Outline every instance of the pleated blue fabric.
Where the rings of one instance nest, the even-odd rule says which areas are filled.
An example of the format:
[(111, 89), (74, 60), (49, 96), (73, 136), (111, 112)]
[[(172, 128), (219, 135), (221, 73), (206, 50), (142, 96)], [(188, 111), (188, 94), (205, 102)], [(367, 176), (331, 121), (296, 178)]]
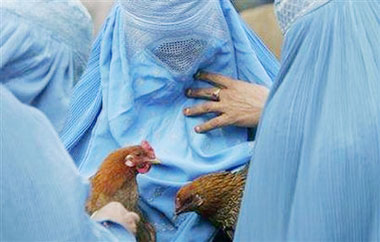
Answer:
[(263, 114), (257, 137), (235, 238), (236, 241), (380, 241), (380, 65), (380, 4), (376, 1), (346, 1), (331, 1), (296, 19), (287, 32), (283, 49), (281, 67)]
[(65, 121), (74, 84), (80, 77), (85, 67), (90, 51), (92, 36), (92, 21), (88, 13), (79, 0), (38, 0), (34, 1), (16, 0), (3, 0), (0, 6), (0, 51), (1, 55), (0, 66), (0, 83), (4, 84), (21, 102), (38, 108), (48, 117), (57, 131), (61, 130)]
[(88, 184), (79, 174), (77, 168), (61, 142), (57, 134), (45, 115), (35, 108), (23, 104), (8, 90), (0, 83), (0, 99), (1, 173), (1, 206), (0, 241), (135, 241), (134, 237), (119, 225), (112, 226), (109, 230), (91, 220), (85, 212), (84, 205), (87, 194)]
[(251, 32), (227, 0), (215, 1), (188, 1), (126, 0), (118, 2), (112, 11), (94, 45), (88, 68), (74, 92), (69, 120), (60, 136), (79, 167), (81, 173), (87, 177), (93, 175), (102, 161), (109, 152), (122, 146), (140, 143), (144, 139), (151, 143), (163, 165), (154, 167), (148, 174), (137, 176), (141, 198), (141, 206), (156, 229), (158, 241), (207, 241), (213, 236), (215, 228), (195, 214), (182, 215), (174, 220), (174, 196), (179, 187), (199, 176), (206, 173), (235, 168), (247, 162), (251, 158), (252, 142), (248, 142), (247, 129), (231, 127), (216, 130), (206, 134), (196, 134), (193, 129), (198, 124), (206, 121), (211, 116), (192, 118), (185, 118), (182, 111), (185, 107), (196, 105), (201, 101), (187, 99), (184, 94), (186, 88), (193, 86), (207, 86), (194, 82), (193, 75), (200, 69), (219, 73), (265, 85), (269, 87), (278, 70), (278, 63), (272, 55), (255, 34)]

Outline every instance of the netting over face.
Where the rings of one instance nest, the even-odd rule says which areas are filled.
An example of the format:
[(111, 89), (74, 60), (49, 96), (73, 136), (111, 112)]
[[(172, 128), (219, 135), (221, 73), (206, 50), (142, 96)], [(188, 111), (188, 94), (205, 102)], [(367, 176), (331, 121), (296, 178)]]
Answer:
[(152, 51), (157, 58), (161, 61), (167, 65), (173, 70), (177, 72), (184, 72), (192, 66), (202, 53), (206, 47), (207, 43), (205, 40), (201, 40), (192, 38), (185, 40), (181, 40), (163, 43), (158, 46)]
[(330, 1), (331, 0), (275, 0), (275, 9), (277, 17), (278, 22), (283, 33), (285, 34), (291, 25), (297, 18), (302, 16), (308, 12)]

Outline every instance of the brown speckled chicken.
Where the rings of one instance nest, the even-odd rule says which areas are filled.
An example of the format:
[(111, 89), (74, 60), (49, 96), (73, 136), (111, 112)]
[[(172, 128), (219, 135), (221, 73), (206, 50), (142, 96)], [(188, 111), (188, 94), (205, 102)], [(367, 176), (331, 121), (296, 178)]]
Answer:
[(182, 187), (178, 192), (176, 196), (175, 206), (176, 208), (176, 215), (187, 212), (195, 212), (206, 218), (215, 226), (222, 229), (228, 236), (232, 240), (238, 216), (246, 179), (248, 170), (248, 165), (241, 170), (236, 172), (223, 172), (210, 174), (197, 178), (192, 182)]
[(144, 173), (148, 172), (153, 164), (157, 164), (161, 163), (155, 157), (154, 151), (147, 141), (143, 141), (141, 145), (128, 147), (117, 150), (106, 157), (96, 174), (91, 179), (91, 192), (86, 204), (86, 210), (91, 215), (104, 206), (112, 201), (119, 202), (128, 210), (137, 213), (141, 219), (137, 226), (137, 231), (136, 236), (138, 241), (145, 242), (155, 241), (155, 231), (152, 225), (147, 222), (142, 213), (138, 207), (138, 189), (136, 179), (136, 175), (139, 173)]

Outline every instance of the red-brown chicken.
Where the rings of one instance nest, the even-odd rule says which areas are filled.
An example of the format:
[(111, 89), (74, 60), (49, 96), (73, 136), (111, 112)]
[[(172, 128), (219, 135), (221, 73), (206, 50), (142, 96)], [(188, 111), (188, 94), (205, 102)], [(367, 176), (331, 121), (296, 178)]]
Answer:
[(147, 222), (138, 206), (138, 191), (136, 179), (136, 175), (139, 173), (144, 173), (148, 172), (153, 164), (158, 164), (160, 163), (156, 158), (153, 148), (144, 140), (141, 145), (122, 148), (111, 153), (103, 162), (98, 171), (91, 179), (91, 192), (86, 204), (86, 210), (91, 215), (98, 210), (107, 204), (114, 201), (123, 204), (126, 209), (130, 211), (135, 212), (140, 216), (140, 221), (137, 225), (137, 231), (136, 236), (138, 241), (145, 242), (155, 241), (155, 231), (152, 225)]
[(222, 229), (228, 236), (232, 240), (239, 212), (242, 197), (246, 180), (248, 169), (248, 165), (241, 170), (236, 172), (222, 172), (210, 174), (197, 178), (192, 182), (182, 187), (178, 192), (176, 196), (175, 206), (176, 208), (176, 215), (187, 212), (195, 212), (206, 218), (215, 226)]

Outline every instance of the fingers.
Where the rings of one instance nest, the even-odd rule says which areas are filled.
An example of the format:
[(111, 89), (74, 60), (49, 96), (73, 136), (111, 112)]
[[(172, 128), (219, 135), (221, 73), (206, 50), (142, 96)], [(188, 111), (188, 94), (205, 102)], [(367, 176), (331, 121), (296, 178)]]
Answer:
[(184, 110), (184, 114), (187, 116), (195, 116), (212, 112), (216, 112), (217, 113), (221, 112), (220, 104), (217, 102), (205, 102), (205, 103), (189, 108), (185, 108)]
[(128, 219), (136, 223), (138, 223), (140, 220), (140, 218), (138, 214), (134, 212), (128, 212), (126, 215), (127, 219)]
[(126, 229), (130, 231), (131, 233), (136, 234), (137, 230), (137, 224), (140, 220), (140, 218), (136, 213), (132, 212), (128, 212), (124, 217), (125, 222), (124, 222)]
[(229, 125), (227, 117), (224, 115), (220, 115), (222, 116), (218, 116), (202, 124), (195, 127), (195, 131), (198, 133), (202, 133), (207, 132), (214, 129), (219, 128), (224, 126)]
[(196, 79), (200, 80), (204, 80), (211, 83), (221, 87), (230, 87), (233, 83), (233, 79), (230, 78), (219, 74), (216, 74), (204, 72), (198, 72), (195, 77)]
[(198, 89), (187, 89), (186, 92), (186, 96), (190, 98), (198, 98), (210, 100), (214, 101), (218, 101), (219, 97), (219, 92), (221, 92), (221, 89), (219, 88), (202, 88)]
[(134, 222), (127, 222), (126, 224), (125, 222), (124, 228), (134, 235), (136, 235), (137, 231), (137, 224)]
[(94, 213), (94, 214), (90, 217), (96, 221), (110, 221), (121, 225), (127, 230), (134, 234), (136, 234), (137, 228), (137, 224), (140, 220), (140, 217), (136, 213), (128, 211), (121, 203), (117, 202), (111, 202), (106, 205)]

